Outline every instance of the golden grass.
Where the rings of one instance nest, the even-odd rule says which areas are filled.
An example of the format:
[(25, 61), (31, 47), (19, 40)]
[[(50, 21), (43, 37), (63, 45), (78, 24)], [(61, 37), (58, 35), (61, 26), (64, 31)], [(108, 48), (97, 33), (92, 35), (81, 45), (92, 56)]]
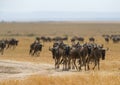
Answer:
[[(22, 80), (21, 79), (11, 80), (7, 80), (1, 81), (0, 85), (68, 85), (66, 84), (73, 85), (119, 85), (120, 83), (120, 57), (119, 53), (120, 49), (120, 45), (118, 44), (114, 44), (111, 42), (108, 44), (106, 44), (102, 38), (103, 37), (97, 36), (96, 35), (97, 40), (96, 42), (100, 44), (103, 43), (105, 47), (109, 47), (109, 50), (107, 51), (106, 60), (102, 61), (101, 62), (101, 70), (99, 71), (98, 72), (96, 67), (95, 72), (86, 73), (82, 75), (82, 74), (78, 72), (74, 75), (53, 76), (49, 76), (43, 75), (44, 76), (39, 75), (35, 75), (30, 77), (26, 79), (26, 78)], [(52, 58), (51, 54), (48, 50), (49, 46), (52, 46), (52, 43), (45, 43), (44, 48), (43, 46), (43, 51), (41, 52), (40, 57), (33, 57), (28, 54), (29, 46), (34, 40), (34, 37), (31, 38), (27, 37), (18, 37), (16, 38), (20, 40), (19, 46), (14, 50), (13, 51), (9, 49), (5, 51), (5, 54), (0, 57), (0, 59), (7, 59), (21, 61), (28, 61), (36, 63), (52, 63), (54, 66), (54, 60)], [(88, 39), (86, 36), (86, 40)], [(69, 42), (68, 42), (69, 44), (71, 43)]]
[[(100, 44), (104, 44), (104, 47), (109, 47), (109, 49), (107, 52), (106, 56), (106, 60), (102, 61), (101, 62), (101, 67), (100, 71), (97, 71), (97, 67), (92, 73), (91, 71), (89, 72), (83, 73), (85, 72), (77, 72), (77, 73), (73, 75), (74, 74), (58, 76), (37, 75), (33, 75), (28, 78), (20, 79), (8, 80), (0, 81), (0, 85), (120, 85), (120, 44), (113, 44), (110, 40), (110, 42), (108, 45), (100, 35), (105, 34), (103, 33), (111, 34), (115, 34), (113, 33), (119, 34), (120, 32), (120, 28), (119, 30), (120, 25), (119, 23), (115, 24), (108, 24), (100, 23), (94, 24), (86, 23), (88, 24), (82, 23), (58, 23), (14, 23), (2, 24), (4, 23), (0, 24), (3, 29), (0, 28), (1, 32), (6, 33), (10, 30), (14, 33), (34, 33), (42, 35), (58, 36), (62, 36), (66, 34), (71, 36), (77, 35), (81, 35), (85, 37), (85, 42), (88, 42), (88, 38), (92, 36), (94, 36), (96, 39), (96, 43)], [(17, 46), (15, 50), (9, 50), (11, 49), (5, 50), (5, 51), (4, 55), (0, 55), (0, 60), (5, 59), (20, 61), (27, 61), (35, 63), (49, 63), (54, 65), (54, 61), (50, 52), (48, 50), (50, 45), (51, 47), (52, 45), (52, 43), (45, 43), (43, 49), (43, 50), (40, 55), (40, 57), (33, 57), (29, 55), (29, 47), (31, 43), (35, 40), (35, 37), (26, 37), (18, 36), (20, 37), (12, 36), (14, 37), (20, 41), (18, 46)], [(8, 36), (2, 36), (0, 39), (4, 38), (8, 38)], [(64, 42), (70, 44), (71, 44), (69, 39), (69, 41)], [(35, 28), (34, 30), (32, 29)]]
[(62, 76), (41, 76), (35, 75), (37, 76), (32, 76), (24, 80), (6, 80), (4, 83), (4, 81), (0, 83), (0, 85), (119, 85), (120, 83), (120, 76), (118, 75), (107, 75), (107, 76), (103, 74), (104, 75), (101, 75), (97, 73), (93, 73), (89, 75), (78, 75), (80, 74), (76, 75)]

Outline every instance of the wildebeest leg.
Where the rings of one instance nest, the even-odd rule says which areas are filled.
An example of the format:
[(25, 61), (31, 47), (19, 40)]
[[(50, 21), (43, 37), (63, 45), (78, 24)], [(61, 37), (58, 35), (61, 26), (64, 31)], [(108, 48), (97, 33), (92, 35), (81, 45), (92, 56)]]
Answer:
[(76, 59), (74, 59), (73, 62), (74, 65), (77, 70), (78, 70), (77, 67), (76, 63)]
[(63, 59), (62, 59), (59, 64), (61, 64), (63, 61)]
[(69, 60), (68, 62), (68, 56), (66, 59), (66, 70), (69, 70), (69, 65), (68, 67), (69, 63), (68, 65)]
[(76, 60), (72, 59), (72, 69), (75, 69), (74, 61)]
[(67, 70), (67, 59), (68, 58), (64, 57), (63, 68), (63, 70)]
[(64, 72), (65, 68), (65, 58), (64, 57), (62, 58), (63, 64), (63, 69), (62, 69)]
[(84, 63), (84, 68), (86, 72), (86, 60)]
[(55, 57), (55, 70), (57, 67), (57, 59)]
[(59, 68), (60, 62), (60, 57), (57, 58), (57, 62), (56, 65), (57, 63), (57, 68)]
[(29, 54), (32, 54), (32, 49), (30, 49)]
[(79, 66), (80, 64), (79, 68), (79, 72), (81, 70), (82, 64), (81, 57), (79, 60)]
[(9, 47), (9, 43), (6, 48), (7, 50)]
[(73, 61), (74, 63), (74, 59), (72, 59), (72, 69), (75, 69), (74, 65)]
[(68, 69), (71, 69), (71, 58), (69, 58), (68, 61)]
[(100, 70), (100, 59), (98, 59), (98, 70)]
[(93, 70), (94, 70), (97, 64), (97, 61), (95, 59)]
[(83, 61), (83, 65), (86, 72), (86, 58), (84, 56)]
[(90, 60), (90, 58), (87, 58), (86, 61), (88, 70), (90, 70), (89, 66)]
[(32, 55), (35, 56), (33, 55), (37, 52), (36, 51), (35, 49)]

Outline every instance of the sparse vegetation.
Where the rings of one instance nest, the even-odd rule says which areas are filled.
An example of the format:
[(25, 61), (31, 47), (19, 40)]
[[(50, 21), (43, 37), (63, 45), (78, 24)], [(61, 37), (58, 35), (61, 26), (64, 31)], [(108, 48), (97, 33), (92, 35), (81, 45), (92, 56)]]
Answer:
[(80, 74), (76, 75), (74, 75), (70, 76), (72, 75), (66, 76), (37, 76), (39, 75), (29, 77), (29, 78), (22, 80), (8, 80), (4, 81), (1, 83), (0, 84), (1, 85), (119, 85), (120, 83), (120, 76), (118, 75), (107, 75), (107, 76), (103, 74), (104, 75), (100, 75), (96, 73), (94, 74), (95, 73), (88, 75), (78, 75)]
[(28, 34), (25, 36), (32, 37), (36, 35), (32, 33), (31, 33), (29, 34)]
[[(41, 75), (33, 75), (27, 78), (13, 79), (8, 79), (1, 81), (0, 80), (0, 85), (119, 85), (120, 83), (120, 44), (113, 44), (112, 40), (108, 43), (107, 44), (101, 36), (101, 35), (105, 33), (113, 33), (112, 30), (115, 33), (120, 31), (119, 26), (120, 28), (120, 24), (107, 24), (102, 26), (101, 24), (99, 25), (87, 24), (89, 25), (83, 24), (79, 24), (77, 25), (73, 23), (72, 24), (66, 23), (61, 25), (59, 24), (42, 24), (37, 23), (32, 25), (27, 23), (26, 24), (22, 23), (13, 23), (15, 24), (9, 25), (11, 24), (6, 25), (5, 23), (0, 23), (3, 24), (1, 28), (6, 28), (1, 30), (3, 33), (6, 32), (8, 25), (11, 29), (13, 25), (16, 27), (12, 28), (16, 30), (11, 33), (21, 33), (25, 34), (27, 29), (27, 31), (29, 31), (28, 36), (20, 36), (18, 37), (15, 35), (12, 36), (14, 37), (20, 41), (18, 47), (17, 46), (15, 50), (9, 50), (11, 49), (5, 50), (5, 51), (4, 55), (0, 55), (0, 60), (5, 59), (20, 61), (27, 61), (37, 63), (46, 63), (53, 64), (54, 66), (54, 61), (52, 58), (51, 54), (48, 50), (51, 45), (52, 47), (52, 42), (50, 43), (44, 43), (43, 51), (41, 52), (40, 57), (31, 57), (29, 54), (29, 47), (30, 45), (35, 39), (36, 34), (39, 32), (40, 35), (48, 34), (44, 36), (50, 36), (48, 35), (54, 33), (56, 34), (51, 36), (51, 37), (65, 35), (61, 33), (67, 30), (68, 34), (64, 34), (66, 35), (70, 38), (71, 36), (68, 35), (84, 35), (85, 39), (85, 42), (88, 42), (88, 38), (91, 36), (95, 35), (96, 41), (99, 44), (104, 44), (104, 47), (109, 48), (108, 52), (107, 50), (106, 60), (102, 61), (101, 62), (100, 66), (101, 68), (99, 72), (96, 68), (95, 71), (86, 71), (77, 72), (74, 74), (58, 76), (57, 73), (55, 76)], [(64, 42), (70, 44), (71, 44), (70, 40), (68, 41)], [(100, 30), (100, 34), (97, 30), (98, 26)], [(1, 36), (0, 39), (1, 39), (5, 36)], [(66, 28), (64, 27), (68, 25), (68, 27)], [(115, 29), (111, 28), (113, 27), (117, 28)], [(79, 34), (74, 34), (77, 32)], [(33, 34), (31, 33), (32, 31), (33, 33)], [(6, 37), (9, 38), (9, 36)], [(58, 27), (57, 29), (55, 28)]]

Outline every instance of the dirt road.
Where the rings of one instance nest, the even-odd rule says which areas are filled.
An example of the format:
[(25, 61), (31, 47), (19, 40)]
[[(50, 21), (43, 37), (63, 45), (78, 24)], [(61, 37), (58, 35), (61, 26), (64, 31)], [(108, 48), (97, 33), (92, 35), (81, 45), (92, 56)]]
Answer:
[(87, 75), (91, 75), (92, 73), (92, 75), (96, 74), (105, 76), (106, 74), (106, 76), (109, 75), (120, 75), (120, 72), (118, 71), (106, 71), (102, 70), (98, 71), (99, 70), (95, 71), (92, 70), (88, 71), (84, 71), (84, 70), (79, 72), (75, 70), (66, 71), (62, 71), (62, 68), (60, 69), (55, 70), (54, 68), (54, 64), (48, 64), (42, 63), (38, 64), (30, 62), (22, 62), (18, 61), (6, 60), (0, 60), (0, 80), (9, 79), (14, 79), (19, 78), (23, 79), (31, 75), (41, 75), (54, 76), (69, 75), (85, 75), (83, 76)]
[(27, 76), (36, 74), (45, 75), (54, 75), (52, 76), (57, 75), (67, 74), (71, 73), (69, 72), (65, 71), (67, 72), (62, 72), (62, 69), (56, 70), (54, 69), (54, 65), (46, 64), (45, 63), (37, 64), (29, 62), (12, 61), (10, 60), (0, 60), (0, 80), (4, 79), (15, 78), (23, 78)]

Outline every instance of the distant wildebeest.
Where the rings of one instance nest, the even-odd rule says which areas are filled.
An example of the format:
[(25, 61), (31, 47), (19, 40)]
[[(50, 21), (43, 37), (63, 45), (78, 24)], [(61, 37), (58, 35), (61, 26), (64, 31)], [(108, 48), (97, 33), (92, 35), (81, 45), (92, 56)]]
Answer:
[(83, 37), (79, 37), (75, 36), (71, 38), (71, 42), (75, 42), (76, 40), (80, 42), (84, 42), (84, 38)]
[(104, 38), (107, 43), (109, 43), (109, 39), (110, 38), (106, 37)]
[(113, 43), (118, 43), (120, 41), (120, 37), (113, 37), (112, 39)]
[(65, 41), (66, 40), (67, 42), (68, 38), (69, 37), (63, 37), (62, 40)]
[(71, 42), (75, 42), (75, 39), (73, 38), (72, 37)]
[(19, 41), (13, 38), (9, 40), (7, 40), (7, 49), (13, 47), (13, 49), (17, 46)]
[(94, 42), (95, 40), (95, 38), (94, 37), (90, 37), (89, 40), (90, 42)]
[(110, 35), (104, 35), (106, 34), (102, 35), (102, 37), (106, 37), (110, 38)]
[(34, 42), (34, 44), (33, 42), (30, 46), (30, 48), (29, 55), (30, 53), (33, 57), (34, 55), (39, 56), (41, 51), (42, 51), (42, 44)]
[(59, 37), (55, 37), (54, 36), (53, 41), (61, 41), (62, 39), (62, 37), (61, 37), (57, 36)]
[(71, 38), (71, 42), (75, 42), (76, 41), (78, 37), (76, 36), (75, 36)]
[(0, 53), (3, 55), (5, 47), (6, 47), (6, 42), (4, 40), (0, 40)]
[(68, 40), (68, 37), (62, 37), (56, 36), (58, 37), (55, 37), (51, 40), (56, 41), (64, 41)]
[(51, 42), (52, 40), (50, 37), (42, 36), (41, 39), (43, 42)]
[(84, 42), (84, 38), (82, 37), (78, 37), (77, 40), (81, 42)]
[(111, 40), (114, 42), (112, 43), (119, 43), (120, 39), (120, 35), (116, 34), (111, 34), (113, 35), (102, 35), (107, 43), (108, 42)]
[(46, 38), (48, 42), (51, 42), (53, 40), (49, 37)]

